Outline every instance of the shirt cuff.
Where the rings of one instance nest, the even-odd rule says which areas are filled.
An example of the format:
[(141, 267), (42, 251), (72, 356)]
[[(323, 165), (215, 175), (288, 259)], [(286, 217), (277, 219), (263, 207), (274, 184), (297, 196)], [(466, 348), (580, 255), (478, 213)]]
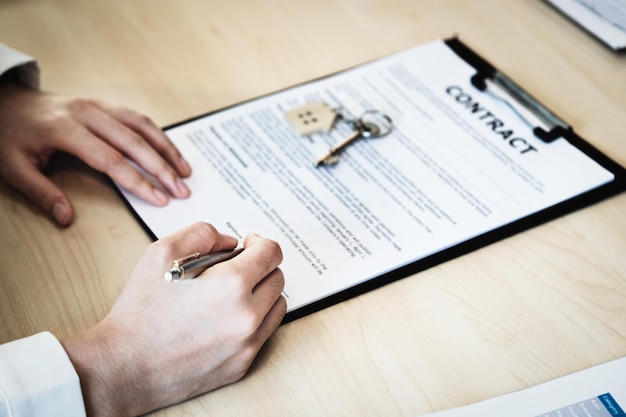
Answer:
[(86, 414), (78, 375), (60, 342), (50, 332), (43, 332), (26, 338), (0, 345), (0, 414), (14, 417), (31, 416), (47, 417), (68, 416), (84, 417)]
[(38, 65), (35, 59), (27, 55), (1, 44), (0, 45), (0, 77), (11, 70), (11, 73), (15, 73), (15, 82), (32, 89), (39, 89), (40, 81), (40, 73)]

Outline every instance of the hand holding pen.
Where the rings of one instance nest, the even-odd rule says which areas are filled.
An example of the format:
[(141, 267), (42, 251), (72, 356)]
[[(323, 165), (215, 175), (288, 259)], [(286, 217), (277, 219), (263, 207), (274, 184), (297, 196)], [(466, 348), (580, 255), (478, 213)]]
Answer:
[[(88, 415), (141, 415), (234, 382), (245, 375), (260, 348), (281, 323), (286, 311), (286, 301), (282, 294), (284, 287), (284, 275), (278, 267), (282, 261), (282, 251), (277, 243), (254, 234), (247, 235), (243, 242), (244, 250), (228, 250), (236, 245), (238, 239), (220, 233), (210, 224), (199, 223), (153, 243), (145, 252), (112, 309), (99, 324), (61, 342), (79, 375)], [(175, 285), (162, 282), (163, 273), (171, 264), (173, 259), (190, 253), (194, 256), (183, 258), (181, 276), (187, 278), (201, 274), (191, 285)], [(211, 262), (233, 258), (216, 268), (207, 268)], [(206, 257), (196, 256), (194, 252), (214, 254)]]

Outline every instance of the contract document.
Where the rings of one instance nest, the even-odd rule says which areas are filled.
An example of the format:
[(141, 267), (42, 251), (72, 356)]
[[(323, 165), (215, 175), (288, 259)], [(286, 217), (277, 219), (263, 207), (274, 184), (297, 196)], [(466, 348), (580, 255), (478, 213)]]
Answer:
[[(593, 157), (565, 136), (544, 140), (535, 135), (538, 122), (508, 101), (506, 95), (496, 89), (479, 90), (471, 80), (478, 70), (465, 59), (470, 50), (457, 40), (436, 41), (307, 83), (179, 123), (164, 130), (192, 166), (193, 176), (186, 181), (192, 192), (190, 199), (171, 201), (167, 207), (155, 207), (122, 190), (128, 204), (156, 239), (199, 221), (209, 222), (222, 232), (242, 238), (251, 231), (280, 242), (284, 255), (285, 293), (290, 320), (398, 278), (393, 272), (401, 270), (404, 276), (429, 266), (427, 260), (440, 262), (452, 256), (448, 250), (511, 225), (579, 196), (594, 195), (585, 205), (623, 189), (621, 168), (592, 149)], [(389, 115), (394, 129), (384, 137), (357, 140), (341, 153), (336, 165), (314, 166), (315, 159), (349, 135), (352, 127), (339, 119), (330, 131), (301, 137), (285, 117), (286, 112), (310, 102), (321, 102), (356, 117), (371, 108)], [(476, 242), (461, 250), (465, 252), (485, 243)]]
[(522, 390), (470, 405), (425, 415), (422, 417), (472, 417), (476, 416), (487, 417), (597, 417), (626, 417), (626, 385), (623, 380), (626, 373), (626, 357), (623, 357)]

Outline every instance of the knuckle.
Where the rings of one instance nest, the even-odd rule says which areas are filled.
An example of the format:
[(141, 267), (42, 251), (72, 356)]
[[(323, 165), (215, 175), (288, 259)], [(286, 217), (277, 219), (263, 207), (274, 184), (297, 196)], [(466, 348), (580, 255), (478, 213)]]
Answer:
[(69, 132), (75, 129), (77, 125), (77, 121), (68, 111), (58, 110), (48, 114), (46, 120), (48, 128), (47, 134), (52, 142), (55, 143), (65, 138)]
[(105, 168), (107, 172), (111, 173), (115, 171), (126, 164), (126, 159), (122, 155), (122, 154), (114, 150), (108, 150), (110, 151), (105, 151), (103, 156), (103, 160), (105, 164)]
[(248, 345), (243, 345), (234, 357), (231, 363), (235, 364), (234, 365), (231, 372), (230, 379), (229, 377), (231, 383), (241, 380), (248, 372), (252, 363), (258, 352), (258, 349), (256, 349), (252, 346)]
[(126, 107), (122, 106), (118, 107), (118, 111), (125, 114), (132, 122), (133, 124), (141, 130), (155, 126), (155, 125), (151, 118), (143, 114), (131, 109)]
[(145, 142), (141, 136), (129, 130), (127, 135), (125, 135), (124, 140), (126, 142), (131, 146), (134, 147), (138, 147), (142, 146)]
[(218, 232), (216, 228), (212, 225), (206, 222), (197, 222), (190, 227), (199, 234), (202, 239), (207, 240), (212, 240), (217, 236)]
[(268, 252), (273, 256), (271, 257), (276, 258), (282, 261), (283, 257), (282, 249), (278, 243), (278, 242), (271, 240), (267, 240), (266, 246), (267, 244), (268, 248)]
[(244, 376), (247, 372), (254, 359), (257, 355), (260, 347), (250, 341), (241, 351), (242, 370)]
[(91, 108), (95, 106), (94, 100), (86, 98), (79, 97), (75, 97), (70, 99), (68, 104), (68, 108), (72, 111), (82, 112), (89, 108)]
[(228, 275), (226, 282), (229, 288), (228, 289), (229, 293), (238, 299), (240, 304), (247, 308), (246, 297), (249, 292), (247, 281), (243, 271), (233, 268)]
[(246, 305), (248, 306), (242, 308), (239, 315), (238, 326), (239, 332), (243, 337), (248, 337), (256, 333), (257, 330), (261, 324), (263, 318), (258, 310), (254, 309), (251, 305)]
[(280, 314), (281, 318), (285, 316), (288, 307), (286, 298), (282, 296), (279, 296), (276, 303), (278, 304), (279, 314)]
[(174, 253), (172, 242), (167, 239), (161, 239), (154, 242), (149, 246), (147, 250), (151, 255), (155, 259), (161, 259), (170, 260), (175, 258)]
[(262, 267), (267, 270), (272, 270), (276, 267), (281, 263), (283, 259), (283, 255), (282, 250), (280, 246), (277, 242), (268, 239), (264, 239), (262, 243), (264, 256), (260, 260), (259, 258), (259, 263), (262, 263)]
[(247, 374), (249, 367), (245, 367), (241, 365), (238, 365), (236, 370), (233, 371), (226, 381), (226, 382), (230, 384), (239, 381)]
[(284, 288), (285, 284), (285, 279), (283, 271), (281, 269), (277, 268), (274, 272), (274, 277), (272, 281), (276, 289), (280, 292), (282, 292)]
[(136, 119), (139, 126), (144, 127), (150, 127), (154, 125), (153, 121), (148, 116), (141, 114), (137, 113), (133, 111), (132, 113), (133, 115)]

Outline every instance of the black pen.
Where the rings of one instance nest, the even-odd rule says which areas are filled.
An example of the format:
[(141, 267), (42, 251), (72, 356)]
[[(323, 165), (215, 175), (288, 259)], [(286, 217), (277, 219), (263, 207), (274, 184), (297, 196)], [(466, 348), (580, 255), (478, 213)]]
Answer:
[(202, 256), (197, 251), (195, 254), (173, 261), (170, 270), (164, 273), (164, 279), (166, 282), (179, 281), (185, 279), (191, 279), (195, 278), (208, 268), (216, 264), (233, 258), (242, 252), (244, 248), (238, 248), (230, 251), (222, 251)]

